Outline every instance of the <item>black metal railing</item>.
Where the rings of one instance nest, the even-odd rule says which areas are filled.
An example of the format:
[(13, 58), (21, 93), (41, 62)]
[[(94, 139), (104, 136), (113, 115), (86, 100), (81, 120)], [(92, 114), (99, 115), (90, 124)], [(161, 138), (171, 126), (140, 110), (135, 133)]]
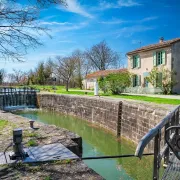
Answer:
[(172, 131), (167, 131), (165, 130), (171, 126), (174, 126), (179, 125), (179, 116), (180, 106), (178, 106), (172, 111), (158, 124), (145, 135), (141, 140), (138, 145), (136, 149), (135, 155), (140, 158), (142, 157), (144, 150), (151, 140), (154, 140), (154, 157), (153, 176), (153, 180), (159, 180), (159, 170), (161, 166), (161, 162), (163, 158), (164, 160), (164, 164), (168, 165), (169, 161), (170, 152), (170, 148), (167, 144), (165, 140), (165, 137), (168, 137), (169, 140), (172, 139), (175, 133), (172, 129)]

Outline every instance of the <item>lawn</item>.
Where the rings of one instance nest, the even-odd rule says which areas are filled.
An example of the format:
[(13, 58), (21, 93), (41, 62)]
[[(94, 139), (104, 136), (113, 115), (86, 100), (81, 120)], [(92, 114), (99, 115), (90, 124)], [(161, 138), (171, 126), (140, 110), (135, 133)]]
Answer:
[[(180, 99), (171, 99), (155, 97), (142, 96), (132, 95), (124, 95), (126, 94), (119, 95), (105, 94), (100, 91), (100, 96), (108, 97), (117, 98), (129, 99), (142, 101), (151, 102), (159, 104), (164, 104), (179, 105), (180, 103)], [(83, 91), (78, 88), (69, 88), (69, 90), (68, 92), (66, 91), (64, 86), (55, 86), (55, 90), (53, 89), (53, 85), (47, 86), (38, 85), (34, 85), (30, 87), (32, 87), (38, 89), (42, 92), (44, 91), (54, 93), (61, 94), (78, 95), (84, 95), (93, 96), (93, 91), (87, 91), (85, 90)]]
[(162, 98), (154, 97), (141, 96), (131, 95), (125, 95), (121, 94), (123, 95), (105, 95), (103, 96), (118, 98), (130, 99), (134, 100), (138, 100), (142, 101), (151, 102), (159, 104), (167, 104), (178, 105), (180, 104), (180, 100), (179, 99), (175, 100), (177, 99), (173, 99)]

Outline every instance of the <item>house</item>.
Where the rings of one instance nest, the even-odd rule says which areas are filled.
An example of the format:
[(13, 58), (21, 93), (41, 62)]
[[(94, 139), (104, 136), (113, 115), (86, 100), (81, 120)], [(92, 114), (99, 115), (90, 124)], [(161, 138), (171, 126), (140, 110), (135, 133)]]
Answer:
[[(134, 74), (132, 78), (132, 87), (127, 89), (127, 91), (135, 93), (157, 93), (161, 92), (160, 88), (154, 87), (149, 83), (147, 81), (145, 77), (147, 77), (148, 76), (150, 71), (155, 67), (160, 67), (163, 65), (168, 69), (177, 73), (175, 77), (178, 82), (179, 79), (179, 82), (173, 87), (172, 88), (172, 92), (180, 94), (180, 70), (179, 72), (180, 64), (180, 38), (164, 41), (164, 38), (160, 38), (159, 43), (146, 46), (140, 48), (127, 53), (128, 61), (128, 69), (130, 73)], [(161, 81), (162, 77), (156, 78)]]
[(83, 85), (85, 89), (93, 89), (94, 87), (94, 81), (95, 83), (98, 79), (98, 78), (102, 77), (106, 77), (108, 75), (113, 73), (117, 73), (127, 71), (127, 69), (125, 68), (121, 68), (123, 69), (117, 69), (103, 70), (97, 71), (87, 75), (85, 78), (84, 82), (83, 80)]

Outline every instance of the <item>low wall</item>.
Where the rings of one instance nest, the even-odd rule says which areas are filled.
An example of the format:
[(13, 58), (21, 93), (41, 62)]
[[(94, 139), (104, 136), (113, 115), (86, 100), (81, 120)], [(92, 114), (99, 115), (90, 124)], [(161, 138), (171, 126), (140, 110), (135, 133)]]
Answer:
[(142, 103), (133, 101), (129, 101), (116, 99), (111, 99), (100, 97), (75, 96), (69, 95), (64, 95), (42, 94), (38, 94), (38, 103), (40, 108), (44, 109), (48, 109), (76, 116), (89, 121), (93, 123), (97, 123), (101, 126), (113, 132), (118, 136), (120, 135), (125, 137), (129, 139), (137, 144), (142, 137), (152, 128), (164, 117), (165, 117), (172, 107), (171, 108), (153, 104), (149, 103)]
[(94, 98), (79, 96), (64, 95), (60, 95), (42, 94), (43, 95), (38, 95), (38, 104), (40, 108), (44, 109), (48, 109), (76, 116), (91, 122), (99, 124), (99, 125), (112, 131), (117, 134), (118, 134), (119, 111), (119, 107), (121, 103), (121, 102), (117, 101), (109, 100), (98, 98)]

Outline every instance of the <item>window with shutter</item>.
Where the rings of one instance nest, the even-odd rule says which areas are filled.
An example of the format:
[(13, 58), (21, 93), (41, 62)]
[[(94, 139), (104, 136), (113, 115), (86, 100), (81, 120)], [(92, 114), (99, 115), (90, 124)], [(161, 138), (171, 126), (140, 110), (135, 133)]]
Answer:
[(132, 58), (132, 68), (138, 68), (136, 67), (140, 68), (140, 56), (138, 55), (134, 55)]
[(141, 79), (139, 75), (134, 75), (133, 78), (133, 87), (140, 86), (140, 83)]
[(154, 52), (153, 55), (153, 65), (156, 66), (157, 65), (156, 56), (156, 52)]
[(165, 51), (163, 50), (164, 51), (160, 51), (156, 52), (156, 55), (154, 55), (154, 61), (156, 61), (156, 65), (158, 65), (165, 64), (166, 60)]

